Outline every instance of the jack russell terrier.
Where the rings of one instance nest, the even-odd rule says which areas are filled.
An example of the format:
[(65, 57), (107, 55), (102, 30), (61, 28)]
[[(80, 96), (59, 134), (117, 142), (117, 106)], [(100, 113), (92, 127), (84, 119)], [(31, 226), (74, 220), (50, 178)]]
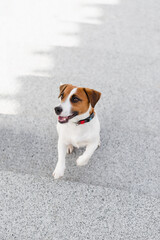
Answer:
[(73, 147), (86, 147), (85, 151), (77, 160), (77, 165), (80, 166), (86, 165), (94, 152), (100, 144), (100, 124), (96, 113), (95, 112), (94, 108), (99, 99), (100, 99), (101, 93), (92, 89), (86, 88), (77, 87), (70, 84), (64, 84), (60, 86), (60, 92), (59, 97), (61, 100), (61, 104), (55, 108), (55, 112), (58, 116), (57, 130), (59, 135), (58, 144), (58, 161), (55, 169), (53, 173), (54, 178), (57, 179), (64, 175), (65, 165), (65, 157), (66, 153), (70, 153), (73, 151)]

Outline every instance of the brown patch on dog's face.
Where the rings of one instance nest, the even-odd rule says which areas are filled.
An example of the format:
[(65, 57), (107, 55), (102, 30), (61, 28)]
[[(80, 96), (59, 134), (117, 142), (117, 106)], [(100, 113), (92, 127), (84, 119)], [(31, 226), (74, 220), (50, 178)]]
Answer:
[(68, 96), (70, 92), (71, 92), (73, 88), (74, 88), (76, 87), (70, 84), (64, 84), (60, 86), (60, 93), (58, 97), (59, 99), (61, 96), (61, 102), (64, 102)]
[(77, 90), (75, 94), (74, 94), (70, 97), (70, 101), (72, 105), (72, 112), (77, 112), (78, 114), (79, 115), (84, 113), (88, 110), (89, 106), (89, 103), (88, 98), (84, 90), (82, 89), (84, 88), (77, 88)]

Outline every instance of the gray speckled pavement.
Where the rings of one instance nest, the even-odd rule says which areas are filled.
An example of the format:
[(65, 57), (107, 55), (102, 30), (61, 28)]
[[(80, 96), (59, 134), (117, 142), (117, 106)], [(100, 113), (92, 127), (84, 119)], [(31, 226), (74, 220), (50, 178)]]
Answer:
[[(160, 76), (160, 0), (80, 0), (34, 1), (17, 1), (16, 5), (11, 4), (9, 0), (2, 0), (0, 8), (0, 18), (2, 25), (0, 32), (2, 40), (0, 46), (1, 55), (0, 60), (1, 69), (0, 88), (0, 239), (5, 240), (20, 239), (49, 240), (91, 239), (100, 240), (130, 240), (134, 239), (145, 240), (160, 240), (160, 234)], [(57, 160), (57, 147), (56, 118), (54, 114), (54, 107), (57, 102), (59, 82), (67, 83), (94, 88), (102, 92), (102, 97), (97, 106), (97, 110), (101, 124), (101, 146), (95, 153), (87, 166), (83, 167), (76, 167), (76, 160), (84, 149), (75, 150), (72, 154), (67, 157), (67, 163), (65, 175), (62, 179), (56, 181), (51, 177)]]

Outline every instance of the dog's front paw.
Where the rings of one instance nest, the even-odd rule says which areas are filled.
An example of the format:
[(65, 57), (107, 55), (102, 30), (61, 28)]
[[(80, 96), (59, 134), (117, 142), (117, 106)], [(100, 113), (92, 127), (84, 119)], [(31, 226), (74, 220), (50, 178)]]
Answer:
[(77, 159), (77, 166), (83, 166), (87, 164), (89, 160), (88, 158), (83, 158), (85, 157), (81, 156)]
[(56, 167), (53, 173), (54, 180), (55, 179), (57, 179), (63, 176), (64, 174), (64, 172), (65, 168), (60, 167)]

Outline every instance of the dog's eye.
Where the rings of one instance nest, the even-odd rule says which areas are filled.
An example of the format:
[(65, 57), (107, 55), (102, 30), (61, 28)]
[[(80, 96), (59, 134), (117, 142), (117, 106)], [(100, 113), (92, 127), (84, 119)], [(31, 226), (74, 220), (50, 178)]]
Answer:
[(71, 102), (76, 103), (81, 100), (75, 96), (72, 96), (71, 101)]
[(64, 93), (62, 93), (60, 97), (61, 99), (61, 101), (64, 97)]

